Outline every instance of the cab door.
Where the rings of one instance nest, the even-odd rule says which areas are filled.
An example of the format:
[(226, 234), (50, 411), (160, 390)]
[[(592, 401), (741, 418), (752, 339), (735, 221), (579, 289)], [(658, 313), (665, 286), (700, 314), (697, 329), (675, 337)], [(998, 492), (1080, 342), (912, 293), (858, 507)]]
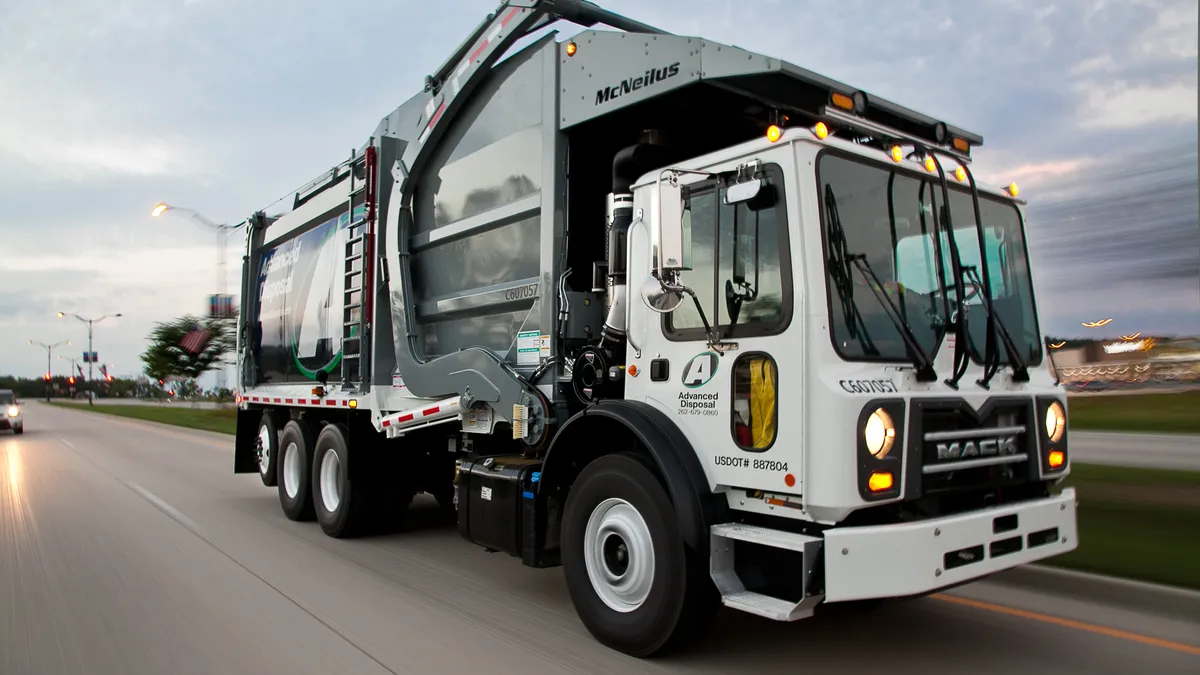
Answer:
[[(731, 171), (755, 158), (758, 165), (740, 179), (730, 177), (683, 181), (684, 267), (680, 281), (694, 291), (701, 307), (687, 294), (672, 313), (654, 313), (636, 292), (630, 299), (630, 345), (627, 362), (635, 368), (625, 379), (627, 398), (649, 402), (672, 418), (691, 442), (714, 489), (725, 486), (800, 494), (803, 423), (799, 398), (803, 356), (793, 275), (789, 207), (786, 152), (783, 148), (709, 169), (713, 172)], [(649, 228), (636, 228), (631, 259), (631, 280), (648, 278), (651, 268)], [(758, 195), (739, 202), (739, 181), (759, 181)]]

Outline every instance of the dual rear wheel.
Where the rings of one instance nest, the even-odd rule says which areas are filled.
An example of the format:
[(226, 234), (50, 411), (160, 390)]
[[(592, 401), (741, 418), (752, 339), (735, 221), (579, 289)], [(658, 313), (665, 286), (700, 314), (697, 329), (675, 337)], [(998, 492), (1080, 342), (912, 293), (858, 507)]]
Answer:
[[(645, 657), (681, 648), (704, 632), (720, 605), (720, 597), (708, 573), (707, 551), (694, 551), (684, 543), (673, 505), (652, 463), (640, 454), (623, 453), (600, 457), (585, 467), (570, 490), (563, 516), (562, 561), (569, 593), (584, 626), (600, 643), (631, 655)], [(284, 515), (295, 521), (316, 520), (326, 535), (341, 538), (366, 534), (402, 515), (416, 492), (385, 479), (396, 472), (380, 470), (381, 458), (368, 452), (349, 455), (345, 425), (328, 423), (315, 438), (306, 423), (293, 420), (286, 424), (270, 457), (277, 461), (278, 493)], [(445, 509), (453, 495), (436, 495)], [(364, 463), (351, 471), (350, 461)]]
[[(306, 423), (293, 420), (285, 426), (279, 441), (278, 491), (282, 510), (289, 519), (297, 521), (316, 521), (328, 536), (343, 538), (364, 535), (398, 520), (411, 502), (414, 492), (388, 479), (389, 472), (380, 471), (381, 457), (367, 453), (356, 453), (352, 460), (348, 451), (346, 426), (339, 424), (327, 424), (314, 439)], [(362, 463), (351, 472), (351, 461)]]

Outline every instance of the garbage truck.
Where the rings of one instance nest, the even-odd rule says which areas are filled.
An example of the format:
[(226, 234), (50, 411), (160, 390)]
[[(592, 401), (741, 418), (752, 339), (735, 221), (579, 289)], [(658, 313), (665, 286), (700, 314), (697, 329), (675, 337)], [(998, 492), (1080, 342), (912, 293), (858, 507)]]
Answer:
[(600, 644), (640, 658), (686, 647), (722, 606), (784, 622), (807, 618), (823, 605), (919, 597), (1076, 548), (1076, 492), (1061, 484), (1071, 467), (1066, 395), (1047, 368), (1024, 210), (1016, 185), (987, 185), (971, 169), (981, 135), (777, 58), (704, 38), (672, 34), (582, 0), (503, 1), (349, 156), (292, 194), (278, 212), (262, 209), (247, 217), (237, 348), (239, 391), (234, 473), (258, 473), (292, 521), (314, 521), (331, 537), (365, 536), (401, 519), (418, 494), (432, 495), (466, 541), (534, 568), (560, 567), (581, 623)]

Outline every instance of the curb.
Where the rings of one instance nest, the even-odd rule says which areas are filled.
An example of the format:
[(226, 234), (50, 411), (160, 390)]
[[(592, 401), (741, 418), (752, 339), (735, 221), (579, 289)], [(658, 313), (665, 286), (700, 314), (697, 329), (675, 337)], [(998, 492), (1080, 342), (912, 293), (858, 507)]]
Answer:
[(1148, 613), (1178, 618), (1194, 622), (1200, 621), (1200, 591), (1049, 566), (1032, 564), (1004, 571), (991, 576), (988, 581), (1027, 589), (1079, 596), (1091, 599), (1104, 598), (1120, 606), (1140, 609)]

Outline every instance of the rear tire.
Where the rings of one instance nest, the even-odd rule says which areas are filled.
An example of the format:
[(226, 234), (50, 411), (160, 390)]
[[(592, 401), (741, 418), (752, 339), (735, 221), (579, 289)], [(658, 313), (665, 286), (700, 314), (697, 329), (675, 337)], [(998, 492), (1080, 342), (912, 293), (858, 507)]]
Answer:
[[(355, 469), (358, 477), (351, 481), (348, 472), (350, 458), (346, 441), (346, 428), (340, 424), (329, 424), (322, 430), (316, 441), (311, 470), (311, 482), (316, 518), (322, 530), (329, 536), (336, 538), (356, 537), (368, 533), (379, 525), (383, 512), (381, 481), (371, 471)], [(368, 461), (372, 458), (365, 454), (358, 454), (353, 461)]]
[(294, 521), (311, 521), (315, 516), (311, 485), (311, 478), (313, 447), (312, 434), (307, 424), (294, 420), (288, 422), (279, 438), (278, 469), (278, 493), (282, 510), (288, 518)]
[(562, 552), (564, 570), (571, 599), (585, 627), (603, 645), (640, 658), (660, 654), (683, 647), (705, 630), (719, 606), (719, 597), (707, 571), (707, 551), (691, 552), (681, 538), (676, 514), (664, 488), (648, 463), (633, 454), (604, 455), (585, 467), (570, 492), (564, 512)]
[(258, 462), (260, 477), (264, 486), (273, 487), (277, 485), (278, 472), (275, 460), (278, 456), (279, 442), (279, 433), (274, 421), (269, 412), (264, 411), (258, 430), (258, 434), (256, 438), (256, 446), (258, 453)]

